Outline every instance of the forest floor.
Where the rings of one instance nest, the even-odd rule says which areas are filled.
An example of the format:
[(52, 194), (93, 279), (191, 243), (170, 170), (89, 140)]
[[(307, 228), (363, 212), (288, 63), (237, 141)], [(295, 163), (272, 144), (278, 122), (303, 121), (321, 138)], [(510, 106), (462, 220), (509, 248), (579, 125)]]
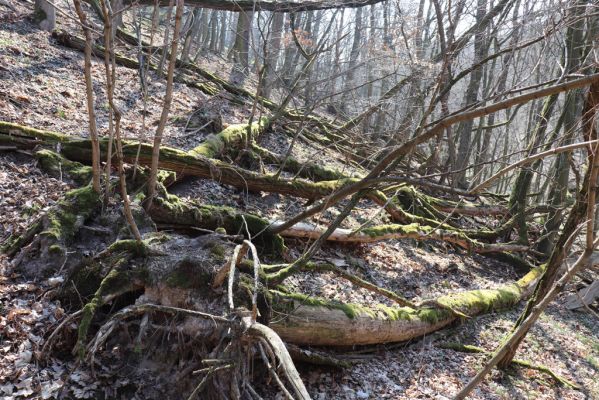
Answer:
[[(155, 398), (167, 396), (175, 378), (166, 374), (154, 376), (152, 367), (143, 363), (123, 365), (120, 349), (112, 349), (102, 356), (103, 363), (93, 371), (65, 351), (41, 363), (39, 359), (42, 343), (68, 312), (51, 296), (53, 289), (64, 280), (60, 274), (42, 281), (27, 281), (9, 268), (9, 259), (0, 259), (0, 399), (52, 398), (61, 393), (73, 398), (97, 398), (101, 392), (109, 399), (120, 388), (130, 388), (131, 398)], [(494, 349), (514, 324), (520, 309), (475, 318), (412, 342), (338, 350), (339, 354), (351, 354), (355, 362), (350, 368), (338, 369), (301, 364), (297, 368), (314, 399), (449, 399), (487, 360), (486, 355), (461, 353), (439, 347), (441, 343), (456, 342)], [(59, 46), (48, 33), (37, 29), (28, 21), (31, 5), (26, 3), (9, 6), (0, 4), (0, 120), (84, 137), (87, 125), (82, 53)], [(565, 310), (559, 297), (535, 326), (518, 352), (518, 358), (547, 366), (580, 386), (580, 390), (562, 387), (541, 372), (518, 368), (505, 372), (496, 371), (475, 391), (473, 399), (599, 399), (599, 321), (592, 314)], [(393, 241), (357, 246), (325, 246), (316, 256), (320, 259), (340, 259), (375, 283), (416, 301), (459, 290), (494, 287), (519, 277), (512, 267), (481, 256), (469, 255), (439, 243), (419, 244), (409, 240)], [(11, 234), (22, 232), (35, 217), (61, 199), (70, 185), (42, 172), (33, 157), (22, 153), (0, 152), (0, 243)], [(173, 186), (172, 193), (208, 204), (228, 205), (257, 214), (281, 219), (303, 208), (302, 202), (275, 194), (248, 193), (207, 180), (195, 179)], [(190, 134), (180, 122), (209, 107), (220, 113), (227, 124), (243, 122), (249, 111), (218, 96), (210, 97), (184, 85), (175, 84), (174, 102), (165, 136), (166, 144), (188, 150), (202, 141), (201, 131)], [(137, 138), (151, 135), (160, 115), (164, 82), (153, 78), (145, 113), (136, 71), (118, 67), (118, 101), (124, 105), (124, 132), (127, 137)], [(287, 284), (307, 294), (364, 304), (386, 302), (372, 293), (335, 279), (332, 275), (304, 273), (289, 279)], [(295, 146), (294, 155), (300, 159), (327, 163), (339, 169), (345, 168), (342, 155), (305, 144)], [(95, 60), (96, 100), (100, 130), (106, 129), (108, 114), (102, 83), (104, 79), (102, 64)], [(261, 139), (264, 146), (276, 152), (284, 152), (291, 139), (274, 131)], [(365, 204), (344, 224), (354, 226), (377, 216), (375, 205)], [(227, 63), (213, 56), (199, 57), (203, 66), (222, 75)], [(306, 241), (286, 240), (291, 256), (297, 256), (307, 247)], [(334, 208), (311, 222), (324, 223), (340, 211)], [(80, 34), (72, 24), (59, 16), (59, 27)], [(266, 398), (275, 398), (275, 389), (264, 384), (260, 391)], [(177, 377), (184, 367), (172, 366), (171, 374)]]

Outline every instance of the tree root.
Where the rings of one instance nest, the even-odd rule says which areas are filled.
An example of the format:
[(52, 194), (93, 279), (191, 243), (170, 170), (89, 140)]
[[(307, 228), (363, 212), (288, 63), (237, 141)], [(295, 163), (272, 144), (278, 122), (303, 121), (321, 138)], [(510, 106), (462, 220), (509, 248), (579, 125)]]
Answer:
[(75, 236), (85, 221), (96, 211), (100, 204), (99, 196), (90, 185), (67, 192), (66, 197), (53, 207), (27, 230), (22, 236), (10, 239), (7, 244), (1, 250), (10, 256), (16, 255), (10, 264), (14, 267), (20, 267), (25, 275), (39, 277), (48, 273), (51, 267), (62, 264), (66, 261), (67, 253), (66, 247)]
[[(578, 390), (580, 387), (574, 383), (556, 373), (546, 366), (529, 362), (524, 360), (514, 359), (511, 364), (545, 373), (555, 380), (558, 384)], [(441, 343), (438, 347), (445, 349), (451, 349), (459, 352), (472, 353), (480, 353), (488, 355), (491, 353), (480, 347), (471, 345), (466, 345), (459, 343), (452, 342), (450, 343)]]

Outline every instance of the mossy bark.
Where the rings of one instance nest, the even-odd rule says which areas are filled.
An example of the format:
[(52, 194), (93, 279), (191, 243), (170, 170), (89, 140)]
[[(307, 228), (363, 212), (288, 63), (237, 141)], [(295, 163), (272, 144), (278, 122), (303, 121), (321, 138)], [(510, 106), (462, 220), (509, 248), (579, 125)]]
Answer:
[[(407, 340), (429, 333), (448, 325), (458, 318), (450, 309), (454, 309), (469, 316), (511, 307), (529, 294), (541, 275), (543, 266), (531, 271), (518, 281), (495, 289), (486, 289), (450, 294), (425, 302), (419, 307), (392, 307), (384, 305), (366, 306), (337, 302), (289, 292), (282, 286), (269, 291), (264, 283), (259, 285), (260, 295), (259, 308), (263, 319), (276, 314), (284, 317), (270, 321), (270, 326), (286, 341), (298, 344), (342, 346), (391, 342)], [(145, 250), (141, 253), (131, 246), (132, 241), (116, 242), (98, 262), (109, 258), (116, 260), (96, 289), (90, 302), (85, 306), (79, 332), (80, 348), (84, 343), (94, 314), (106, 301), (135, 288), (142, 288), (144, 292), (143, 298), (138, 300), (175, 307), (190, 307), (189, 298), (195, 298), (194, 304), (196, 308), (201, 300), (223, 295), (218, 289), (212, 289), (212, 282), (232, 254), (234, 245), (217, 235), (209, 235), (193, 238), (177, 235), (162, 236), (147, 240)], [(234, 302), (237, 307), (251, 308), (251, 301), (254, 288), (253, 278), (244, 271), (251, 273), (253, 267), (246, 264), (239, 265), (234, 292)], [(264, 266), (260, 278), (265, 280), (272, 267)], [(217, 314), (225, 312), (224, 308), (205, 310), (200, 308), (196, 311), (206, 311)], [(206, 305), (225, 307), (226, 302), (215, 302), (211, 300)]]
[(538, 267), (516, 282), (494, 289), (469, 291), (443, 296), (425, 303), (449, 307), (424, 306), (416, 309), (405, 307), (390, 307), (385, 305), (365, 306), (342, 303), (303, 295), (271, 290), (274, 311), (283, 316), (270, 325), (284, 340), (297, 344), (333, 346), (349, 346), (404, 341), (427, 334), (446, 326), (459, 318), (447, 308), (455, 309), (469, 316), (474, 316), (479, 314), (511, 307), (530, 294), (542, 273), (543, 267)]
[(249, 231), (251, 241), (268, 253), (279, 255), (284, 254), (286, 250), (283, 240), (279, 235), (273, 234), (269, 231), (270, 222), (253, 214), (241, 213), (229, 207), (201, 205), (181, 199), (161, 189), (161, 196), (156, 197), (150, 212), (152, 219), (158, 223), (176, 224), (182, 227), (190, 226), (213, 230), (224, 229), (228, 234), (235, 235), (239, 234), (247, 237)]
[(89, 184), (84, 187), (67, 192), (65, 198), (52, 208), (35, 223), (30, 228), (21, 239), (17, 238), (11, 241), (11, 245), (2, 250), (9, 254), (14, 254), (18, 252), (12, 262), (13, 266), (19, 267), (26, 276), (35, 277), (42, 277), (61, 264), (61, 260), (65, 260), (67, 253), (67, 246), (73, 239), (84, 222), (96, 211), (100, 204), (100, 200), (98, 195)]
[(203, 156), (209, 158), (216, 158), (223, 154), (226, 150), (237, 149), (247, 143), (251, 143), (268, 125), (268, 118), (264, 117), (257, 122), (250, 125), (246, 124), (242, 124), (232, 125), (226, 128), (218, 134), (210, 136), (202, 143), (190, 151), (190, 155)]
[[(358, 231), (347, 229), (337, 228), (326, 240), (344, 243), (369, 243), (392, 239), (401, 239), (408, 238), (420, 241), (429, 240), (437, 240), (455, 244), (470, 252), (484, 253), (528, 251), (528, 246), (524, 245), (507, 243), (501, 244), (486, 243), (471, 239), (464, 233), (457, 230), (449, 230), (439, 229), (428, 226), (413, 223), (404, 225), (396, 224), (383, 225), (364, 228)], [(301, 223), (281, 232), (281, 236), (316, 239), (321, 236), (324, 230), (308, 224)], [(280, 223), (272, 223), (275, 229)]]
[(78, 162), (74, 162), (51, 150), (43, 149), (35, 153), (35, 156), (42, 169), (47, 173), (52, 176), (59, 179), (65, 177), (73, 181), (79, 185), (87, 185), (91, 181), (93, 173), (92, 167), (84, 165)]

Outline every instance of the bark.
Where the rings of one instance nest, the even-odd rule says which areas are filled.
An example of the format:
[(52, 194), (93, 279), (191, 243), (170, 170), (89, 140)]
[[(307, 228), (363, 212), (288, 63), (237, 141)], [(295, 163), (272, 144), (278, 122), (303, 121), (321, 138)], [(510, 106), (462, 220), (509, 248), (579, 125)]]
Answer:
[(84, 51), (85, 55), (84, 60), (84, 72), (86, 88), (86, 94), (89, 130), (92, 146), (93, 189), (99, 194), (101, 190), (100, 183), (100, 157), (96, 119), (94, 101), (93, 82), (92, 80), (91, 65), (92, 39), (86, 16), (81, 7), (80, 0), (75, 0), (74, 4), (85, 35), (85, 40)]
[[(175, 70), (180, 28), (184, 5), (184, 0), (177, 0), (174, 32), (170, 52), (170, 59), (168, 68), (166, 89), (161, 116), (154, 137), (152, 155), (150, 169), (150, 176), (148, 180), (148, 197), (150, 200), (147, 205), (151, 205), (151, 201), (155, 193), (156, 179), (160, 153), (160, 146), (162, 141), (162, 137), (166, 124), (172, 101), (174, 73)], [(166, 50), (163, 54), (167, 54)]]
[(511, 307), (530, 294), (541, 274), (541, 270), (537, 268), (518, 281), (501, 287), (497, 289), (466, 291), (443, 296), (428, 302), (437, 306), (422, 306), (416, 309), (405, 307), (390, 307), (382, 305), (368, 307), (329, 301), (299, 294), (290, 294), (271, 290), (275, 310), (287, 316), (269, 325), (285, 340), (292, 343), (319, 346), (350, 346), (404, 341), (436, 331), (454, 322), (458, 317), (442, 306), (456, 309), (469, 316)]
[[(579, 225), (586, 221), (587, 227), (587, 244), (584, 256), (581, 256), (581, 262), (587, 263), (583, 258), (591, 256), (586, 252), (592, 252), (596, 244), (592, 244), (594, 231), (593, 227), (595, 207), (595, 196), (597, 188), (597, 176), (599, 172), (597, 152), (599, 148), (599, 144), (588, 149), (587, 156), (587, 170), (585, 174), (584, 181), (566, 222), (547, 263), (547, 269), (535, 290), (535, 294), (520, 317), (514, 331), (523, 330), (522, 334), (515, 338), (513, 342), (498, 361), (500, 366), (506, 366), (514, 357), (518, 347), (530, 327), (536, 318), (534, 316), (539, 309), (539, 305), (552, 296), (555, 297), (561, 288), (552, 286), (559, 276), (559, 269), (563, 263), (572, 243), (571, 237), (577, 230)], [(595, 119), (599, 102), (599, 84), (595, 83), (591, 87), (586, 97), (583, 109), (583, 133), (586, 139), (597, 140), (598, 136), (595, 126)], [(573, 273), (574, 266), (561, 278), (565, 279)]]
[[(453, 166), (453, 170), (458, 171), (454, 176), (454, 183), (462, 189), (466, 189), (468, 185), (466, 178), (466, 167), (469, 163), (471, 148), (471, 139), (473, 124), (474, 120), (470, 119), (459, 124), (456, 134), (459, 142), (457, 157)], [(476, 103), (482, 78), (482, 69), (479, 68), (473, 71), (470, 76), (470, 80), (464, 96), (463, 107)], [(484, 32), (479, 30), (474, 37), (474, 64), (486, 57), (488, 46), (488, 40), (485, 36)], [(486, 12), (487, 4), (487, 0), (478, 0), (477, 5), (477, 23), (480, 23)]]
[(281, 48), (281, 42), (283, 35), (283, 31), (285, 18), (285, 14), (281, 13), (276, 13), (272, 18), (270, 33), (266, 49), (267, 53), (265, 56), (264, 73), (264, 82), (263, 93), (265, 98), (269, 98), (274, 85), (277, 81), (277, 62)]
[[(345, 346), (403, 341), (421, 336), (445, 327), (459, 318), (451, 309), (471, 317), (480, 314), (512, 307), (528, 295), (541, 275), (542, 269), (537, 267), (516, 282), (503, 285), (496, 289), (485, 289), (454, 293), (426, 301), (416, 308), (378, 305), (370, 307), (336, 302), (299, 294), (263, 289), (259, 295), (258, 307), (264, 323), (268, 324), (284, 341), (299, 344)], [(122, 284), (111, 286), (105, 285), (104, 296), (119, 291), (124, 284), (134, 283), (145, 288), (143, 301), (170, 307), (190, 307), (186, 300), (191, 293), (213, 293), (212, 284), (233, 253), (232, 245), (217, 235), (213, 234), (194, 238), (172, 235), (159, 240), (148, 237), (144, 242), (143, 253), (146, 257), (133, 259), (134, 269), (122, 264), (111, 279)], [(233, 282), (232, 304), (247, 310), (251, 309), (253, 287), (253, 265), (241, 263), (236, 270)], [(208, 321), (203, 329), (196, 325), (185, 324), (181, 332), (195, 335), (213, 335), (215, 324)], [(129, 259), (121, 253), (131, 245), (125, 240), (112, 245), (109, 249), (117, 250), (122, 258)], [(208, 311), (215, 315), (224, 311), (224, 302), (212, 302), (214, 308)], [(263, 265), (261, 275), (268, 277), (275, 266)], [(270, 320), (270, 316), (275, 312), (285, 317)], [(136, 246), (129, 251), (140, 252)], [(269, 299), (261, 304), (260, 297)], [(202, 312), (205, 310), (190, 310), (190, 312)]]
[[(299, 179), (291, 180), (283, 179), (246, 170), (221, 161), (200, 156), (196, 156), (177, 149), (161, 146), (159, 157), (158, 168), (175, 172), (180, 176), (193, 176), (215, 180), (221, 183), (231, 185), (244, 190), (272, 192), (310, 199), (315, 199), (325, 196), (340, 185), (347, 185), (353, 181), (350, 179), (319, 182), (315, 183)], [(75, 138), (53, 132), (34, 129), (0, 121), (0, 142), (11, 143), (23, 148), (33, 148), (41, 142), (49, 144), (61, 142), (62, 154), (72, 160), (89, 163), (91, 159), (90, 141)], [(139, 148), (139, 164), (147, 166), (151, 165), (153, 147), (147, 144), (142, 144), (140, 148), (138, 142), (128, 141), (123, 141), (123, 161), (130, 163), (134, 162)], [(101, 157), (105, 156), (107, 145), (106, 139), (100, 139)]]
[[(507, 243), (501, 244), (491, 244), (479, 242), (471, 239), (462, 233), (424, 226), (415, 223), (408, 225), (385, 225), (369, 227), (357, 230), (338, 228), (327, 237), (328, 241), (343, 243), (369, 243), (392, 239), (412, 239), (420, 241), (437, 240), (454, 244), (470, 252), (481, 253), (514, 252), (528, 251), (528, 246)], [(300, 223), (279, 232), (283, 237), (307, 238), (316, 240), (323, 234), (324, 229), (305, 223)], [(275, 231), (281, 225), (281, 221), (275, 221), (270, 225)]]
[(252, 29), (253, 12), (243, 11), (239, 13), (235, 35), (235, 41), (232, 50), (232, 56), (234, 63), (231, 75), (231, 81), (239, 86), (244, 82), (245, 78), (249, 72), (249, 57), (250, 37), (250, 33)]
[[(123, 203), (124, 213), (130, 230), (138, 243), (141, 243), (141, 236), (136, 223), (133, 217), (129, 198), (127, 193), (126, 180), (124, 169), (122, 151), (121, 126), (121, 118), (122, 114), (119, 108), (114, 101), (114, 92), (116, 84), (116, 63), (114, 60), (114, 38), (112, 26), (114, 19), (114, 15), (106, 0), (100, 0), (103, 13), (104, 23), (104, 34), (105, 50), (104, 55), (106, 79), (106, 91), (110, 108), (109, 119), (109, 149), (107, 157), (109, 156), (112, 150), (112, 139), (115, 139), (117, 151), (116, 157), (120, 192)], [(108, 203), (110, 170), (107, 169), (106, 195), (105, 202)], [(109, 169), (110, 163), (107, 163)]]
[[(538, 250), (548, 256), (550, 255), (559, 229), (562, 223), (564, 216), (562, 209), (567, 197), (569, 179), (571, 154), (568, 152), (559, 154), (556, 159), (552, 182), (549, 191), (549, 202), (554, 208), (548, 215), (541, 235), (545, 238), (539, 243)], [(583, 54), (585, 30), (585, 21), (583, 17), (587, 2), (579, 1), (574, 4), (571, 11), (574, 21), (568, 28), (566, 35), (566, 46), (564, 50), (566, 63), (566, 71), (575, 71), (579, 69), (584, 58)], [(582, 93), (578, 91), (573, 91), (567, 94), (562, 112), (563, 124), (563, 132), (561, 143), (566, 146), (571, 143), (575, 135), (582, 103)]]
[(35, 0), (34, 10), (34, 14), (33, 18), (35, 23), (43, 30), (51, 32), (55, 29), (56, 23), (56, 12), (54, 7), (51, 3), (46, 0)]

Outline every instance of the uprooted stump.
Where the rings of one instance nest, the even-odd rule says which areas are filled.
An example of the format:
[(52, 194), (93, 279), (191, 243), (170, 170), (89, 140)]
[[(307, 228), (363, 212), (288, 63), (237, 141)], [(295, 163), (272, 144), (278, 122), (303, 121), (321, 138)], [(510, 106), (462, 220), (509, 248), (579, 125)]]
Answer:
[[(141, 317), (133, 343), (120, 343), (134, 359), (136, 354), (155, 353), (163, 363), (168, 349), (159, 349), (153, 341), (157, 329), (178, 337), (182, 335), (200, 343), (203, 351), (187, 351), (188, 362), (199, 362), (197, 370), (203, 365), (207, 376), (211, 376), (212, 381), (195, 387), (186, 387), (182, 390), (188, 395), (192, 391), (223, 392), (227, 398), (251, 385), (246, 372), (255, 358), (262, 359), (271, 374), (277, 373), (271, 362), (276, 359), (297, 398), (308, 399), (308, 395), (281, 339), (269, 328), (252, 319), (247, 311), (251, 307), (253, 294), (256, 289), (243, 274), (238, 274), (231, 292), (221, 287), (213, 288), (213, 281), (218, 272), (228, 264), (235, 244), (228, 240), (230, 236), (216, 233), (193, 237), (177, 234), (152, 233), (145, 235), (141, 244), (133, 240), (118, 241), (92, 259), (80, 264), (77, 269), (64, 283), (61, 296), (70, 298), (70, 287), (82, 287), (87, 301), (78, 315), (80, 320), (75, 348), (76, 353), (92, 362), (107, 342), (114, 344), (120, 340), (116, 332), (125, 325), (123, 320)], [(111, 315), (105, 306), (127, 296), (129, 304)], [(259, 320), (264, 320), (268, 307), (266, 299), (261, 295), (258, 305), (261, 311)], [(229, 307), (228, 292), (234, 300), (235, 308)], [(276, 375), (282, 391), (288, 386)], [(210, 367), (223, 367), (220, 373)], [(95, 291), (89, 286), (96, 281)], [(172, 360), (172, 354), (165, 359)], [(262, 357), (263, 353), (272, 357)]]

